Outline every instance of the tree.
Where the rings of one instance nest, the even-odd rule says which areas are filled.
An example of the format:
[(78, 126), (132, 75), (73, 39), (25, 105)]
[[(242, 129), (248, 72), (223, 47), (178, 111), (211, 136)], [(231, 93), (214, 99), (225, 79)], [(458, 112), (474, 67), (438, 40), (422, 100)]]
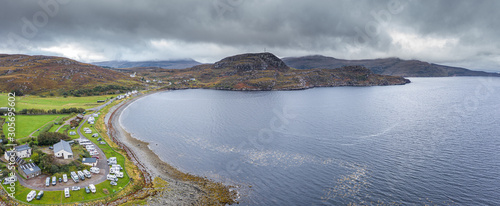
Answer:
[(41, 133), (38, 137), (38, 145), (41, 146), (48, 145), (52, 145), (60, 141), (61, 140), (65, 140), (67, 141), (71, 139), (70, 137), (64, 134), (59, 133), (55, 132), (43, 132), (45, 133)]
[(50, 173), (54, 174), (59, 172), (59, 167), (56, 165), (52, 164), (50, 168)]
[(40, 156), (38, 152), (37, 154), (36, 150), (31, 156), (32, 161), (36, 164), (38, 165), (40, 162)]

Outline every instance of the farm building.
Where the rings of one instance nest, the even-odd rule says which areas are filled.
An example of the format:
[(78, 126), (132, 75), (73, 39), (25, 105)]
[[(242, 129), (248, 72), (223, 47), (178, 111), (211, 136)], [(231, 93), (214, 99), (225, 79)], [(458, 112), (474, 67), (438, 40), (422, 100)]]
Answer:
[(82, 114), (78, 114), (76, 117), (77, 122), (78, 121), (81, 121), (84, 117)]
[(83, 164), (88, 165), (94, 167), (97, 165), (98, 159), (96, 158), (83, 158), (82, 161)]
[(19, 173), (25, 177), (27, 179), (29, 179), (40, 175), (41, 174), (41, 170), (38, 166), (33, 163), (29, 163), (19, 166)]
[(55, 144), (54, 147), (54, 155), (57, 157), (63, 157), (63, 159), (68, 159), (73, 158), (73, 152), (69, 143), (63, 140), (59, 141), (61, 142)]

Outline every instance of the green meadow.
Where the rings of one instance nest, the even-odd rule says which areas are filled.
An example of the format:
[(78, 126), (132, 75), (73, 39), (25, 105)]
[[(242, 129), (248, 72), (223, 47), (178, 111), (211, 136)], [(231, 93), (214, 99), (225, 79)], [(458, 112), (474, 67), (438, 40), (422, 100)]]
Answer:
[[(31, 133), (35, 132), (34, 136), (37, 136), (38, 134), (37, 130), (44, 126), (48, 124), (51, 124), (62, 118), (69, 116), (70, 115), (66, 115), (60, 114), (58, 115), (23, 115), (15, 116), (15, 129), (16, 139), (20, 139), (26, 137), (28, 137)], [(3, 126), (4, 134), (6, 134), (8, 129), (8, 123), (7, 125), (8, 120), (6, 120), (6, 122)], [(3, 117), (1, 118), (5, 118), (7, 117)]]
[[(16, 97), (16, 110), (29, 109), (43, 109), (47, 110), (49, 109), (76, 108), (80, 108), (89, 109), (100, 105), (103, 103), (97, 103), (98, 100), (107, 100), (111, 97), (117, 96), (115, 95), (92, 96), (78, 97), (64, 97), (58, 96), (42, 97), (30, 95), (31, 96), (24, 96)], [(7, 106), (8, 100), (7, 93), (0, 93), (0, 107)]]

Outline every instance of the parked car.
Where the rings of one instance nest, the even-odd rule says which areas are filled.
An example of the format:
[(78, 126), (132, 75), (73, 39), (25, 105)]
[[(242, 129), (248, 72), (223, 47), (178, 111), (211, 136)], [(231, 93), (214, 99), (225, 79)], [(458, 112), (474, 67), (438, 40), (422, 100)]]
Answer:
[(72, 189), (73, 191), (77, 191), (80, 190), (80, 187), (76, 186), (73, 186)]
[(44, 193), (43, 191), (40, 191), (36, 197), (37, 200), (39, 200), (43, 197)]
[(52, 178), (52, 185), (55, 186), (57, 182), (56, 183), (56, 178), (54, 175)]
[(63, 174), (63, 181), (66, 183), (68, 181), (67, 176), (67, 174)]
[(118, 185), (117, 184), (115, 181), (111, 181), (110, 184), (114, 186)]
[(102, 139), (103, 138), (98, 138), (97, 141), (101, 141)]
[(50, 177), (47, 177), (46, 180), (46, 187), (50, 186)]
[(53, 150), (53, 146), (49, 146), (49, 149), (52, 150)]
[(85, 191), (87, 194), (90, 193), (90, 190), (88, 186), (86, 188), (85, 186)]
[(59, 178), (59, 183), (61, 183), (63, 181), (62, 178)]

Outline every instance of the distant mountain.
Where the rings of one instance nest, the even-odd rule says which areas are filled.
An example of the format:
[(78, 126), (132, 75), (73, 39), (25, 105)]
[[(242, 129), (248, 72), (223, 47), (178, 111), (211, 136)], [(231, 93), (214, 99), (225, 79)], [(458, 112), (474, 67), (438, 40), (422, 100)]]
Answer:
[(446, 66), (415, 60), (404, 60), (397, 58), (371, 59), (361, 60), (346, 60), (323, 56), (315, 55), (316, 56), (294, 57), (283, 58), (283, 60), (288, 66), (299, 69), (306, 69), (319, 68), (332, 69), (344, 66), (351, 66), (358, 65), (363, 66), (371, 70), (376, 74), (410, 77), (438, 77), (461, 76), (496, 76), (500, 77), (500, 74), (496, 73), (491, 73), (480, 71), (474, 71), (463, 68)]
[(153, 69), (137, 71), (137, 75), (150, 79), (158, 79), (167, 84), (167, 88), (175, 89), (192, 88), (208, 88), (226, 90), (289, 90), (304, 89), (316, 87), (351, 86), (401, 85), (410, 82), (406, 78), (375, 74), (368, 69), (360, 66), (349, 66), (336, 69), (315, 69), (303, 70), (293, 69), (287, 66), (281, 59), (270, 53), (253, 53), (237, 55), (225, 58), (213, 64), (208, 64), (196, 66), (186, 69), (177, 70)]
[(139, 61), (135, 62), (129, 61), (112, 61), (96, 62), (92, 63), (92, 64), (104, 67), (119, 68), (124, 68), (147, 67), (157, 67), (165, 69), (180, 69), (189, 68), (198, 65), (202, 64), (192, 59), (185, 59), (183, 60), (179, 60), (157, 61)]
[(114, 91), (130, 87), (135, 87), (141, 83), (122, 73), (89, 64), (82, 63), (66, 58), (61, 57), (41, 56), (15, 55), (0, 54), (0, 91), (6, 92), (15, 91), (21, 92), (27, 94), (38, 94), (51, 93), (58, 95), (65, 93), (69, 95), (81, 95), (94, 94), (108, 90)]

